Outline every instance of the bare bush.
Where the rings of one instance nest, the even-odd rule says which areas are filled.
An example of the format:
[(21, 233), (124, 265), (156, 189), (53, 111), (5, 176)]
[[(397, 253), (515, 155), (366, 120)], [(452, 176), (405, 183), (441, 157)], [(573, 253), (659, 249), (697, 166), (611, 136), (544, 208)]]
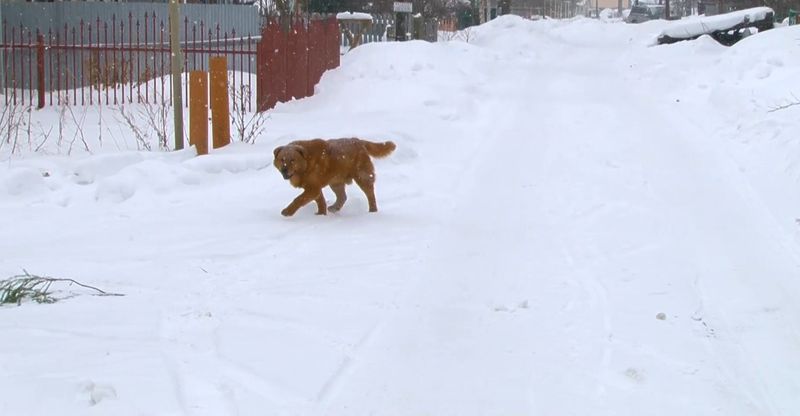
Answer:
[(231, 121), (235, 130), (236, 137), (242, 142), (252, 144), (264, 130), (266, 121), (269, 117), (263, 112), (248, 112), (247, 109), (252, 108), (252, 97), (251, 90), (249, 85), (241, 85), (239, 89), (234, 86), (230, 86), (233, 103), (233, 110), (231, 113)]
[(70, 104), (68, 93), (59, 93), (59, 97), (57, 110), (58, 114), (57, 124), (52, 124), (39, 120), (34, 116), (35, 108), (29, 104), (15, 104), (11, 101), (5, 105), (0, 106), (0, 149), (7, 148), (8, 153), (12, 155), (18, 154), (24, 151), (33, 152), (42, 152), (48, 150), (46, 146), (55, 132), (56, 140), (54, 144), (56, 151), (60, 153), (64, 151), (70, 155), (76, 146), (81, 146), (88, 154), (92, 152), (83, 130), (83, 125), (87, 117), (88, 107), (80, 107), (77, 112)]
[(63, 107), (62, 112), (63, 110), (62, 116), (64, 116), (64, 120), (66, 120), (66, 115), (70, 117), (72, 125), (75, 125), (75, 131), (69, 143), (67, 154), (71, 154), (77, 140), (79, 139), (84, 149), (88, 153), (92, 153), (88, 143), (86, 140), (83, 129), (87, 113), (87, 108), (83, 106), (82, 113), (76, 114), (73, 108), (68, 101), (64, 101), (62, 105)]
[[(10, 146), (10, 154), (16, 154), (21, 152), (25, 149), (32, 151), (38, 150), (42, 145), (36, 143), (40, 141), (41, 135), (34, 130), (33, 109), (31, 105), (19, 105), (11, 104), (3, 108), (2, 115), (0, 115), (0, 131), (2, 131), (5, 139), (0, 145), (0, 149), (4, 144)], [(40, 122), (36, 122), (38, 126), (39, 130), (43, 131)]]
[(129, 110), (129, 107), (123, 104), (119, 108), (119, 113), (123, 121), (133, 134), (139, 150), (144, 150), (151, 151), (153, 138), (158, 145), (159, 150), (166, 151), (171, 150), (169, 145), (168, 136), (168, 127), (171, 119), (169, 101), (158, 93), (156, 102), (146, 103), (143, 97), (139, 97), (140, 103), (135, 105), (133, 111)]
[(26, 114), (28, 114), (28, 125), (29, 125), (31, 106), (9, 102), (0, 109), (0, 135), (2, 135), (2, 139), (0, 139), (0, 149), (6, 146), (10, 146), (10, 153), (15, 155), (20, 149), (20, 134), (24, 132), (26, 124)]
[(438, 40), (447, 42), (452, 41), (460, 41), (465, 43), (469, 43), (474, 42), (476, 38), (476, 34), (473, 27), (468, 27), (462, 30), (452, 31), (438, 31)]
[(131, 130), (135, 138), (138, 150), (145, 150), (150, 151), (151, 149), (147, 128), (140, 123), (136, 114), (126, 110), (126, 106), (122, 105), (119, 109), (120, 114), (127, 127)]
[(476, 40), (476, 34), (472, 27), (469, 27), (455, 33), (455, 39), (453, 40), (458, 40), (462, 41), (466, 43), (470, 43)]
[(60, 149), (64, 141), (65, 133), (66, 119), (67, 107), (69, 104), (69, 94), (65, 93), (62, 97), (59, 93), (59, 107), (58, 111), (59, 115), (58, 120), (58, 132), (57, 147)]
[(40, 152), (48, 141), (52, 132), (54, 127), (52, 126), (45, 132), (44, 128), (40, 122), (39, 125), (39, 137), (41, 140), (34, 150), (34, 152)]
[(127, 84), (130, 80), (129, 62), (124, 59), (118, 60), (114, 57), (109, 60), (107, 55), (105, 61), (101, 60), (99, 52), (91, 53), (88, 59), (84, 61), (84, 67), (88, 73), (88, 77), (90, 85), (98, 90), (103, 89), (114, 88), (121, 85)]

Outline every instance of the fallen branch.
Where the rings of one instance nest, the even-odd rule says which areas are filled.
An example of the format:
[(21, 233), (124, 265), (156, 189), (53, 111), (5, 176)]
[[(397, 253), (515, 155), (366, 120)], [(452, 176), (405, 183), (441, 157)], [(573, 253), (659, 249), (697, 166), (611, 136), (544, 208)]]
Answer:
[(124, 296), (123, 294), (107, 292), (96, 287), (82, 283), (70, 278), (55, 278), (44, 276), (33, 275), (24, 270), (24, 274), (14, 276), (4, 280), (0, 280), (0, 304), (15, 304), (19, 305), (25, 300), (30, 300), (40, 303), (51, 303), (78, 295), (74, 293), (68, 296), (57, 296), (57, 292), (51, 290), (51, 286), (55, 283), (66, 283), (70, 286), (75, 285), (93, 291), (92, 296)]
[(776, 107), (772, 107), (768, 112), (769, 113), (775, 112), (789, 108), (795, 106), (800, 105), (800, 99), (798, 99), (793, 93), (792, 95), (793, 101), (787, 104), (781, 105)]

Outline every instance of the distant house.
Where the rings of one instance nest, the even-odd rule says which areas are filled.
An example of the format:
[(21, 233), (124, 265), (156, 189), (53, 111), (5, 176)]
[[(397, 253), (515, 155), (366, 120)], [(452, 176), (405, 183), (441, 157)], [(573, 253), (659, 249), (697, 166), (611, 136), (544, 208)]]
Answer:
[[(80, 3), (84, 2), (117, 3), (169, 3), (169, 0), (24, 0), (29, 3), (48, 3), (73, 2)], [(256, 2), (256, 0), (181, 0), (181, 3), (213, 4), (251, 4)]]
[[(614, 9), (616, 10), (619, 6), (618, 0), (589, 0), (590, 8), (594, 8), (596, 3), (596, 8), (600, 10), (607, 9)], [(630, 7), (631, 0), (623, 0), (621, 4), (623, 10), (631, 8)]]
[[(506, 11), (502, 10), (503, 1), (499, 0), (485, 0), (485, 9), (482, 10), (482, 18), (489, 21), (499, 15), (506, 14), (512, 14), (527, 18), (537, 18), (543, 15), (556, 18), (567, 18), (579, 15), (587, 15), (596, 9), (618, 9), (618, 0), (511, 0), (510, 10)], [(622, 0), (622, 9), (630, 8), (630, 4), (631, 0)]]
[(712, 15), (730, 12), (731, 11), (742, 10), (754, 7), (764, 6), (765, 2), (762, 0), (699, 0), (697, 4), (698, 12), (700, 14)]
[[(47, 3), (60, 2), (95, 2), (118, 3), (168, 3), (170, 0), (24, 0), (27, 2), (43, 2)], [(181, 0), (180, 3), (201, 4), (251, 4), (256, 2), (258, 0)]]
[(553, 5), (557, 2), (550, 0), (511, 0), (510, 5), (510, 10), (503, 10), (504, 3), (500, 0), (485, 0), (481, 2), (483, 6), (483, 10), (481, 10), (481, 17), (483, 21), (491, 20), (500, 15), (507, 14), (517, 15), (526, 18), (533, 18), (547, 14), (549, 10), (553, 9)]

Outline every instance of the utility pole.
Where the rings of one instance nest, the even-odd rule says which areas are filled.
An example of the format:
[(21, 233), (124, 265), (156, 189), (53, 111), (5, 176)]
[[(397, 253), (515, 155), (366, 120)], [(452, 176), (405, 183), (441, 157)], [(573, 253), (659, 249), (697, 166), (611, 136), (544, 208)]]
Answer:
[[(4, 64), (4, 59), (5, 49), (0, 47), (0, 85), (4, 86), (5, 79), (4, 74), (5, 69)], [(4, 44), (5, 40), (3, 36), (3, 28), (2, 5), (2, 1), (0, 1), (0, 44)]]
[(179, 29), (180, 25), (179, 0), (170, 0), (170, 7), (169, 11), (170, 19), (170, 40), (172, 76), (172, 93), (174, 124), (174, 150), (182, 150), (184, 146), (183, 133), (183, 110), (181, 80), (183, 59), (182, 59), (180, 47)]

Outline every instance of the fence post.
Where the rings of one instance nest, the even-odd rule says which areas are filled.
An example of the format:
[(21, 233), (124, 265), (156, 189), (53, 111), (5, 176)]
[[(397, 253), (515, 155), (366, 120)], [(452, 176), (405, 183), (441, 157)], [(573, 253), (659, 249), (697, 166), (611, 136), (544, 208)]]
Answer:
[(209, 57), (210, 79), (210, 103), (212, 118), (213, 148), (217, 148), (222, 147), (230, 143), (230, 129), (229, 106), (227, 74), (227, 58), (224, 56)]
[(307, 96), (307, 84), (308, 36), (303, 21), (298, 19), (294, 22), (292, 31), (290, 31), (287, 43), (287, 48), (289, 52), (289, 59), (287, 62), (287, 72), (289, 79), (287, 98), (301, 99)]
[[(178, 0), (170, 0), (169, 16), (170, 48), (172, 58), (171, 62), (172, 84), (171, 100), (173, 104), (174, 130), (175, 150), (181, 150), (184, 146), (183, 117), (183, 109), (181, 80), (183, 60), (181, 54), (179, 29), (180, 21), (179, 5)], [(162, 101), (164, 92), (163, 80), (162, 83)], [(163, 55), (162, 58), (162, 76), (164, 76), (163, 71)]]
[(308, 27), (308, 39), (307, 90), (307, 96), (313, 96), (314, 92), (315, 86), (319, 81), (323, 71), (325, 47), (323, 42), (324, 38), (324, 28), (320, 20), (311, 20)]
[(278, 100), (278, 82), (280, 74), (277, 70), (277, 52), (279, 47), (278, 36), (280, 32), (278, 21), (269, 21), (268, 26), (269, 46), (267, 51), (266, 62), (267, 79), (266, 102), (267, 109), (272, 109), (276, 104)]
[(264, 109), (273, 109), (278, 102), (283, 101), (286, 90), (286, 76), (285, 72), (286, 58), (285, 53), (286, 49), (285, 44), (286, 35), (281, 29), (279, 23), (272, 21), (268, 21), (265, 33), (266, 38), (261, 40), (265, 43), (265, 63), (266, 79)]
[(190, 71), (190, 78), (189, 113), (189, 121), (190, 127), (189, 136), (190, 144), (195, 146), (198, 155), (204, 155), (208, 153), (208, 74), (204, 71)]
[(274, 60), (274, 73), (276, 102), (284, 102), (288, 101), (287, 92), (288, 77), (287, 68), (288, 52), (287, 48), (288, 30), (284, 30), (283, 25), (277, 26), (275, 31), (276, 39), (276, 46)]
[(268, 110), (269, 85), (267, 63), (272, 46), (271, 42), (272, 38), (268, 30), (268, 26), (266, 23), (261, 30), (262, 36), (257, 45), (256, 65), (257, 111), (260, 112)]
[(45, 89), (44, 58), (44, 53), (45, 49), (44, 44), (44, 36), (40, 33), (37, 37), (37, 80), (38, 98), (37, 109), (42, 109), (45, 105)]
[[(340, 48), (341, 40), (340, 38), (341, 34), (337, 17), (333, 16), (328, 19), (326, 30), (327, 36), (328, 34), (326, 45), (328, 60), (326, 69), (333, 69), (339, 66), (340, 60)], [(359, 37), (363, 36), (363, 31), (359, 25)]]

